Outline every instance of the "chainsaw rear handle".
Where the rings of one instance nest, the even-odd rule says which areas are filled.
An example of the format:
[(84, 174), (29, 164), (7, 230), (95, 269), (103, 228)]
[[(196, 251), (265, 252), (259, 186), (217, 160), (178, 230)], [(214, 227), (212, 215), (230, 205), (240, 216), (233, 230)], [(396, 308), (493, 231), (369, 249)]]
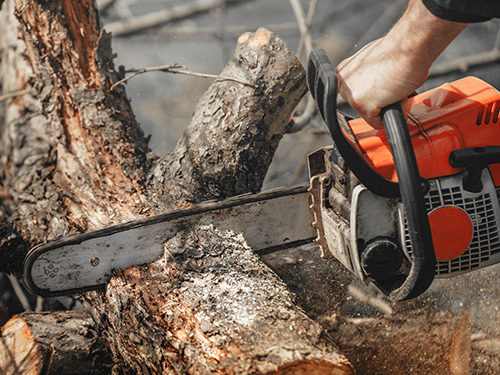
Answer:
[(434, 279), (436, 262), (431, 233), (425, 205), (422, 183), (408, 129), (400, 104), (396, 103), (385, 108), (381, 111), (381, 115), (387, 135), (394, 161), (399, 183), (395, 183), (386, 179), (373, 169), (351, 145), (344, 136), (337, 117), (336, 103), (338, 82), (334, 67), (324, 50), (318, 49), (310, 53), (307, 72), (309, 89), (317, 104), (320, 112), (331, 133), (334, 143), (350, 169), (369, 190), (378, 195), (389, 198), (401, 196), (402, 201), (406, 212), (413, 251), (413, 257), (410, 270), (403, 282), (396, 285), (382, 285), (378, 284), (391, 299), (398, 301), (414, 298), (426, 291)]

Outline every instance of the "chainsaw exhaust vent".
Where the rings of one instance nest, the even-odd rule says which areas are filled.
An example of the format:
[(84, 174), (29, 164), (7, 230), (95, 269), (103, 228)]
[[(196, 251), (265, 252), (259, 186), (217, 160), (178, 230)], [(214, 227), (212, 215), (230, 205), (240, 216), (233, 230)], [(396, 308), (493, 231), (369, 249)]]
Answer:
[(476, 124), (479, 126), (484, 125), (488, 125), (492, 123), (496, 124), (498, 121), (500, 110), (500, 101), (495, 101), (497, 102), (492, 102), (484, 106), (480, 107), (477, 116)]
[[(431, 188), (426, 196), (426, 206), (428, 213), (442, 206), (455, 206), (465, 211), (470, 218), (473, 225), (473, 236), (468, 248), (459, 256), (450, 260), (438, 260), (436, 266), (436, 277), (444, 278), (454, 276), (500, 262), (500, 238), (498, 225), (500, 217), (500, 210), (498, 202), (500, 195), (500, 188), (495, 189), (489, 174), (486, 170), (482, 177), (484, 189), (480, 194), (472, 194), (462, 189), (462, 174), (455, 176), (433, 180), (431, 181)], [(407, 256), (412, 257), (412, 250), (405, 216), (402, 221), (404, 230), (403, 243)], [(400, 208), (400, 216), (404, 215)]]

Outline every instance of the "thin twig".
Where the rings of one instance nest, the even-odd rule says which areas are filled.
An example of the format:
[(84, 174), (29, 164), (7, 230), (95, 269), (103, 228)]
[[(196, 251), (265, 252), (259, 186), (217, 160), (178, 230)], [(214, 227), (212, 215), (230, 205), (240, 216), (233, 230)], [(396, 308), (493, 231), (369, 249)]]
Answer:
[(181, 74), (194, 76), (204, 78), (209, 78), (214, 79), (220, 81), (231, 81), (237, 83), (257, 89), (259, 85), (252, 83), (243, 81), (230, 77), (226, 77), (218, 75), (209, 74), (186, 71), (173, 70), (169, 72), (175, 74)]
[(126, 72), (128, 73), (132, 73), (131, 75), (120, 80), (116, 82), (110, 87), (110, 91), (113, 91), (115, 87), (121, 84), (126, 82), (135, 76), (141, 74), (154, 71), (168, 72), (172, 69), (179, 68), (185, 68), (184, 66), (177, 64), (169, 64), (171, 65), (167, 65), (158, 67), (149, 68), (137, 69), (139, 70), (133, 69)]
[(16, 278), (12, 275), (8, 274), (7, 276), (16, 295), (21, 305), (25, 311), (31, 311), (31, 307), (27, 297)]
[(11, 92), (9, 92), (0, 96), (0, 102), (7, 100), (11, 98), (24, 95), (30, 93), (34, 92), (34, 89), (22, 89), (24, 90), (19, 90)]
[[(307, 38), (311, 41), (311, 45), (312, 47), (312, 40), (310, 35), (310, 31), (314, 15), (316, 9), (317, 1), (319, 0), (312, 0), (310, 3), (308, 14), (306, 19), (307, 33)], [(302, 36), (300, 40), (299, 45), (297, 51), (297, 55), (300, 59), (301, 58), (303, 51), (305, 47), (306, 38)], [(310, 51), (306, 51), (306, 53), (310, 53)]]
[(127, 73), (132, 73), (131, 75), (120, 80), (113, 84), (110, 89), (111, 91), (117, 86), (128, 81), (133, 77), (143, 73), (152, 72), (160, 72), (176, 74), (180, 74), (194, 76), (204, 78), (209, 78), (214, 79), (220, 81), (230, 81), (234, 82), (254, 88), (258, 88), (258, 85), (252, 83), (246, 82), (230, 77), (225, 77), (217, 75), (194, 72), (183, 70), (175, 70), (178, 69), (184, 69), (187, 67), (177, 64), (164, 65), (166, 66), (153, 67), (135, 70), (136, 69), (127, 71)]
[(54, 344), (50, 344), (47, 352), (44, 356), (43, 360), (43, 364), (42, 368), (40, 372), (40, 375), (49, 375), (54, 359), (55, 350), (55, 346)]
[(312, 49), (312, 41), (309, 33), (309, 29), (303, 10), (302, 6), (299, 0), (289, 0), (296, 18), (300, 33), (304, 41), (306, 53), (307, 55)]
[(37, 296), (36, 303), (35, 307), (34, 312), (42, 312), (43, 310), (43, 304), (44, 300), (43, 297), (39, 296)]
[(300, 131), (309, 123), (312, 118), (316, 113), (317, 109), (316, 104), (309, 92), (305, 98), (306, 102), (305, 109), (300, 115), (292, 117), (293, 125), (287, 130), (287, 134), (295, 133)]
[(500, 48), (500, 29), (499, 29), (496, 36), (495, 42), (493, 48), (493, 50), (499, 50)]

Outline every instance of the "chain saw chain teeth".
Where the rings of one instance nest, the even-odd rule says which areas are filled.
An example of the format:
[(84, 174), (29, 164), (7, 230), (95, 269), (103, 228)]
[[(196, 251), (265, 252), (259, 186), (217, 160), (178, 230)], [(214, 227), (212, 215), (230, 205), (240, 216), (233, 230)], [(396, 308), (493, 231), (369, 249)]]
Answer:
[(333, 258), (333, 255), (330, 251), (326, 242), (321, 211), (321, 207), (323, 200), (322, 188), (322, 184), (321, 180), (322, 176), (315, 176), (311, 178), (309, 191), (310, 195), (310, 209), (313, 220), (312, 221), (313, 226), (316, 230), (317, 236), (316, 241), (319, 245), (321, 250), (321, 256), (326, 259)]

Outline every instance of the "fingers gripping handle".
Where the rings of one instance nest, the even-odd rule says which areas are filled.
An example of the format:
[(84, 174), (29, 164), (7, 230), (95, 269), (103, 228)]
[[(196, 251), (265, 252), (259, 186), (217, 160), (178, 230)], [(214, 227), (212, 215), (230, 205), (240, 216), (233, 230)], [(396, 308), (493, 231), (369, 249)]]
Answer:
[(327, 125), (337, 148), (353, 172), (364, 185), (375, 194), (389, 198), (401, 196), (405, 208), (410, 231), (410, 237), (413, 249), (413, 258), (410, 270), (402, 284), (385, 290), (392, 300), (404, 300), (414, 298), (426, 291), (434, 279), (436, 262), (431, 233), (426, 211), (423, 190), (414, 152), (405, 119), (399, 103), (383, 108), (381, 115), (394, 159), (399, 185), (387, 180), (370, 167), (362, 157), (350, 144), (344, 136), (338, 122), (336, 105), (337, 89), (337, 77), (335, 73), (335, 68), (323, 50), (315, 50), (310, 53), (307, 74), (309, 89), (317, 104), (322, 117)]
[(326, 54), (325, 50), (317, 49), (311, 52), (308, 63), (307, 76), (309, 89), (329, 130), (337, 149), (341, 154), (349, 167), (361, 182), (371, 191), (380, 196), (388, 198), (394, 198), (400, 196), (398, 184), (388, 180), (375, 171), (355, 149), (351, 145), (345, 137), (338, 121), (336, 101), (337, 95), (337, 78), (334, 66)]

